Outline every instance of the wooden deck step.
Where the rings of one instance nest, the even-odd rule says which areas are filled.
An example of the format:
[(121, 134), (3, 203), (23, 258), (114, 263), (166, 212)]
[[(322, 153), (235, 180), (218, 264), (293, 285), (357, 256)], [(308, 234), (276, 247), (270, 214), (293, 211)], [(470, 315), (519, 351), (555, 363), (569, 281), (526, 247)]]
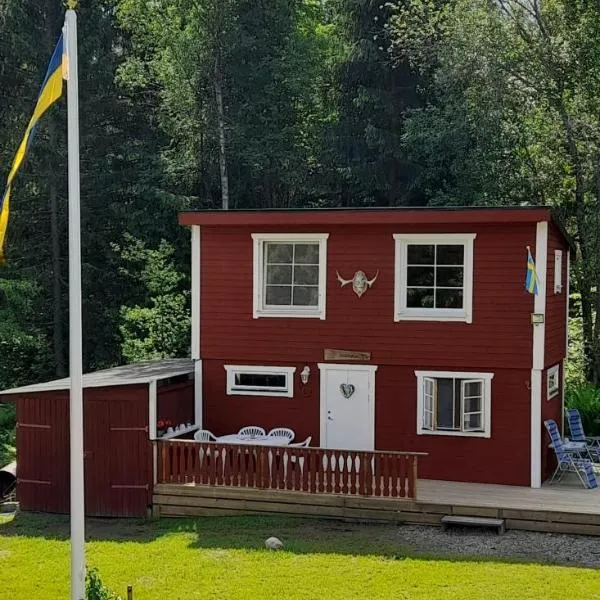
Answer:
[(442, 529), (445, 530), (451, 525), (466, 526), (492, 528), (496, 528), (499, 535), (505, 532), (505, 520), (503, 519), (468, 516), (450, 515), (446, 515), (441, 518)]

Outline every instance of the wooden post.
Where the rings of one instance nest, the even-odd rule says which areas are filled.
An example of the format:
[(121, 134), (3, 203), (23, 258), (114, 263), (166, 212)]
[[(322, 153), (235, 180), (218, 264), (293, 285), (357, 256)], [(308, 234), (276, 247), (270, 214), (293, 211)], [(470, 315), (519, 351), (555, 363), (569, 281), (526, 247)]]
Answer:
[(417, 470), (418, 456), (414, 454), (413, 459), (413, 473), (412, 480), (413, 478), (412, 494), (412, 498), (416, 500), (417, 494), (417, 476), (418, 468)]
[(127, 588), (127, 600), (133, 600), (133, 589), (132, 585), (128, 585)]

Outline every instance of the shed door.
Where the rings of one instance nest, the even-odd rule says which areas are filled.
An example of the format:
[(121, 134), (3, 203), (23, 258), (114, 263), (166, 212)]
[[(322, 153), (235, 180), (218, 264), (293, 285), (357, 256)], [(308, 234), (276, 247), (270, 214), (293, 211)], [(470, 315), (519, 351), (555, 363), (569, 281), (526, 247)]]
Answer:
[(68, 400), (64, 395), (48, 393), (19, 398), (17, 404), (17, 493), (21, 508), (25, 510), (67, 513), (69, 509), (69, 464)]
[(84, 444), (86, 492), (86, 514), (98, 516), (145, 516), (147, 508), (151, 502), (152, 448), (148, 438), (147, 419), (147, 401), (141, 401), (136, 396), (120, 398), (108, 394), (102, 399), (85, 399), (85, 440)]

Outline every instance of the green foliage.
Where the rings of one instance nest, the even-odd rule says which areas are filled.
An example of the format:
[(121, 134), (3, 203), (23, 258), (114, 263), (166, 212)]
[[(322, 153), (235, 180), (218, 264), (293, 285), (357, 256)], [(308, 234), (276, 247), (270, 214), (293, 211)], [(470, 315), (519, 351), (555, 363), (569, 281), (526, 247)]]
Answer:
[(107, 588), (103, 583), (97, 569), (87, 569), (86, 576), (86, 600), (121, 600), (121, 597)]
[(590, 383), (586, 382), (581, 384), (570, 386), (566, 391), (565, 401), (568, 408), (575, 408), (579, 410), (586, 435), (592, 436), (596, 436), (600, 435), (600, 389)]
[(15, 456), (15, 432), (16, 416), (14, 406), (7, 404), (0, 404), (0, 467), (4, 466), (13, 460)]
[(157, 249), (148, 249), (144, 243), (127, 235), (124, 245), (115, 249), (120, 252), (124, 265), (122, 271), (131, 286), (145, 290), (143, 296), (148, 298), (146, 305), (122, 306), (121, 313), (122, 354), (128, 362), (182, 356), (188, 354), (190, 322), (188, 303), (189, 296), (187, 278), (179, 272), (173, 262), (174, 248), (163, 239)]

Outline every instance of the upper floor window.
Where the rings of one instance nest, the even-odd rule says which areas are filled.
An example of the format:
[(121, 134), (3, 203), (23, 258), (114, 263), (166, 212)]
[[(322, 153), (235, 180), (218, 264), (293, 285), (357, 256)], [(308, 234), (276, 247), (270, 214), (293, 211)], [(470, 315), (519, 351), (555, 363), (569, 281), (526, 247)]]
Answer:
[(493, 374), (489, 373), (433, 372), (416, 371), (418, 386), (417, 419), (417, 434), (457, 435), (481, 437), (490, 437), (491, 409), (491, 381)]
[(459, 321), (472, 322), (473, 264), (473, 242), (476, 234), (395, 234), (396, 251), (395, 298), (395, 320), (414, 320)]
[(329, 234), (251, 234), (254, 242), (253, 313), (254, 318), (265, 317), (308, 317), (325, 319), (326, 279), (326, 242)]

